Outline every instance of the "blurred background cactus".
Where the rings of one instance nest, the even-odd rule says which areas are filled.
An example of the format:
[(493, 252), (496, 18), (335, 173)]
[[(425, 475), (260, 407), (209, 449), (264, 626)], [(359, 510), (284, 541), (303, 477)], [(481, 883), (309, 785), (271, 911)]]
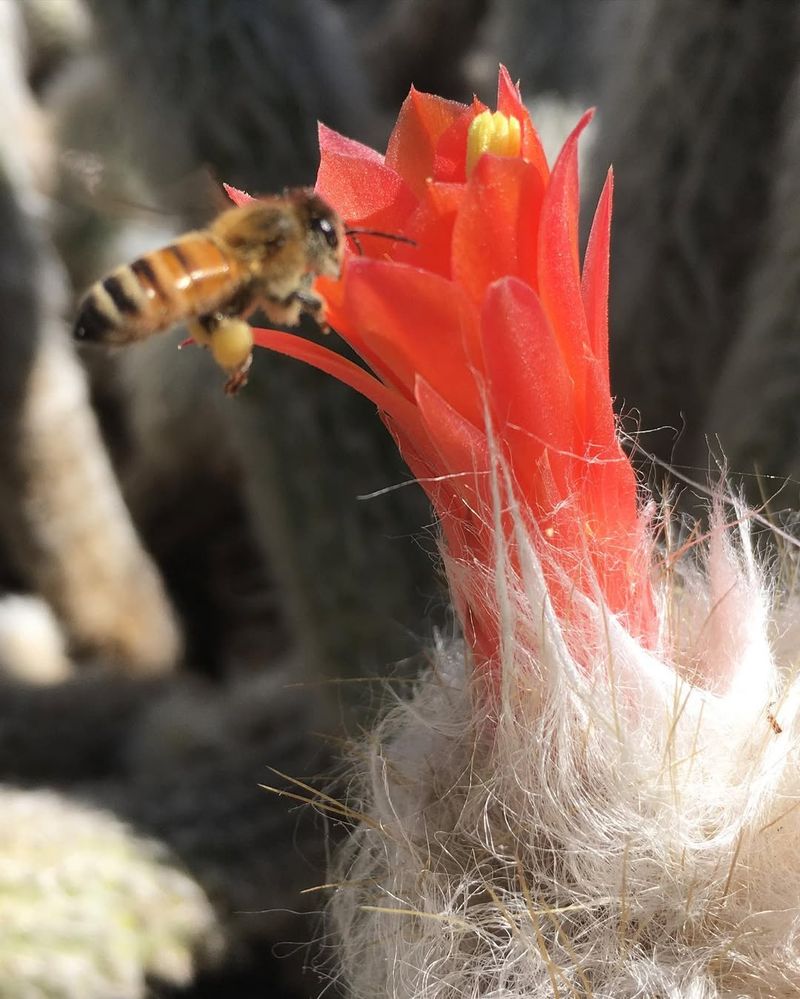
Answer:
[[(466, 102), (474, 89), (489, 101), (499, 59), (520, 76), (541, 133), (555, 150), (583, 104), (600, 104), (595, 173), (613, 159), (618, 175), (612, 294), (613, 370), (621, 407), (640, 412), (642, 429), (684, 427), (679, 453), (694, 479), (706, 476), (706, 434), (719, 434), (735, 471), (795, 475), (797, 276), (797, 13), (792, 5), (712, 0), (701, 9), (679, 0), (419, 2), (415, 0), (192, 0), (3, 0), (0, 6), (0, 721), (2, 798), (0, 995), (19, 997), (188, 995), (312, 995), (321, 987), (313, 966), (318, 894), (301, 892), (325, 881), (326, 829), (257, 785), (280, 783), (267, 766), (313, 784), (330, 779), (338, 741), (374, 697), (370, 678), (410, 673), (433, 628), (453, 628), (435, 563), (436, 541), (430, 514), (368, 404), (333, 381), (282, 357), (260, 356), (247, 390), (234, 401), (222, 397), (220, 373), (200, 350), (176, 351), (181, 331), (113, 355), (76, 352), (68, 335), (76, 297), (104, 271), (211, 217), (221, 179), (257, 194), (313, 181), (317, 164), (316, 119), (379, 148), (410, 83)], [(664, 459), (672, 457), (677, 429), (641, 441)]]
[[(604, 4), (605, 36), (608, 40), (608, 66), (598, 98), (601, 119), (596, 157), (599, 175), (613, 161), (617, 179), (612, 254), (614, 279), (611, 302), (611, 364), (614, 387), (625, 406), (640, 413), (644, 448), (704, 482), (709, 466), (709, 445), (726, 455), (731, 471), (745, 476), (751, 499), (761, 502), (761, 489), (751, 474), (756, 467), (765, 475), (796, 475), (796, 436), (786, 432), (796, 411), (797, 371), (790, 345), (797, 323), (794, 299), (800, 286), (790, 245), (799, 230), (795, 200), (787, 198), (797, 175), (796, 113), (798, 17), (797, 5), (713, 0), (699, 8), (683, 0), (649, 0), (641, 4)], [(797, 505), (797, 488), (784, 490), (780, 505)], [(776, 490), (767, 477), (762, 484), (765, 496)]]
[(83, 999), (117, 996), (124, 999), (143, 995), (149, 978), (176, 986), (190, 983), (201, 960), (219, 950), (223, 941), (211, 906), (200, 888), (157, 843), (140, 838), (107, 812), (82, 806), (52, 791), (28, 791), (6, 787), (0, 790), (3, 824), (0, 833), (0, 912), (4, 928), (0, 941), (0, 981), (6, 996), (72, 996)]

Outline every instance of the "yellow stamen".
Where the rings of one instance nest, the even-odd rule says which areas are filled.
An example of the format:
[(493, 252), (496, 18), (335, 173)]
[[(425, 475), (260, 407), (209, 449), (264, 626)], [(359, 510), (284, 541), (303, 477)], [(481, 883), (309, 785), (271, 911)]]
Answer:
[(498, 111), (493, 113), (487, 110), (474, 117), (470, 125), (467, 140), (466, 171), (469, 176), (481, 155), (488, 152), (498, 156), (515, 157), (520, 155), (521, 147), (521, 127), (518, 119)]

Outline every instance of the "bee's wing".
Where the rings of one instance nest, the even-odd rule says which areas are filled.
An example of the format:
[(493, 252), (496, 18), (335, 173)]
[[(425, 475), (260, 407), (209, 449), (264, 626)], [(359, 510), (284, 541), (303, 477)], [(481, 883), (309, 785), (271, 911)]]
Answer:
[(155, 227), (163, 228), (165, 220), (174, 220), (177, 231), (203, 225), (216, 214), (231, 205), (221, 186), (209, 168), (201, 167), (157, 187), (150, 183), (146, 184), (128, 171), (121, 172), (115, 163), (90, 150), (68, 148), (61, 152), (59, 158), (60, 182), (57, 198), (65, 207), (119, 221), (134, 220), (138, 223), (151, 221)]

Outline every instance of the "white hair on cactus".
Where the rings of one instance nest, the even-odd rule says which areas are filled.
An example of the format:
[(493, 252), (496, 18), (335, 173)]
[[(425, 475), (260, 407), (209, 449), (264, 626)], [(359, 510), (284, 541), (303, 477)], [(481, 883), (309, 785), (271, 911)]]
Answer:
[(411, 699), (388, 714), (359, 753), (351, 807), (364, 816), (338, 857), (331, 911), (341, 977), (354, 997), (391, 996), (395, 999), (592, 997), (596, 999), (795, 997), (800, 979), (800, 792), (797, 744), (799, 695), (796, 661), (778, 667), (770, 642), (777, 604), (751, 545), (745, 511), (739, 507), (733, 530), (715, 508), (705, 550), (663, 576), (658, 593), (663, 634), (658, 652), (647, 651), (601, 603), (583, 600), (596, 636), (587, 661), (577, 663), (549, 599), (542, 561), (518, 511), (513, 510), (520, 572), (514, 575), (501, 545), (497, 568), (447, 564), (452, 586), (492, 586), (501, 624), (501, 683), (493, 691), (474, 679), (469, 651), (442, 643)]

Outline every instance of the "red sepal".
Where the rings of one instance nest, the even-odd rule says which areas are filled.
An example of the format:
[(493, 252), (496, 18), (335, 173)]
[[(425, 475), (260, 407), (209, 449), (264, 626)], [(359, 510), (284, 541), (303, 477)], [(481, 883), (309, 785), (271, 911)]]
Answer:
[(389, 140), (386, 156), (386, 164), (400, 174), (418, 198), (423, 196), (428, 179), (433, 176), (433, 167), (436, 148), (439, 138), (468, 109), (462, 104), (418, 91), (413, 86), (402, 106), (394, 129)]
[(543, 194), (541, 179), (533, 166), (522, 159), (483, 155), (478, 161), (468, 183), (453, 231), (452, 256), (452, 275), (477, 305), (482, 301), (485, 290), (490, 283), (506, 275), (516, 275), (536, 288), (537, 239)]

